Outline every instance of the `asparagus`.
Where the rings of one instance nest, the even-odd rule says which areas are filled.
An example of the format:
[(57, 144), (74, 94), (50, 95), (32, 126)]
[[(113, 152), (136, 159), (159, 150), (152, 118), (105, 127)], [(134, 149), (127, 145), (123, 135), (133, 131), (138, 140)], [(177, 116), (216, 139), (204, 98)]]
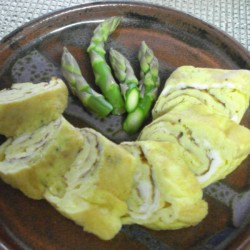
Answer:
[(121, 91), (124, 97), (125, 101), (125, 108), (128, 113), (134, 111), (138, 104), (139, 100), (140, 92), (137, 86), (138, 86), (138, 81), (136, 77), (132, 67), (130, 63), (122, 54), (117, 51), (111, 48), (110, 53), (110, 60), (114, 73), (120, 84)]
[(101, 117), (106, 117), (113, 109), (112, 105), (104, 98), (104, 96), (98, 93), (93, 89), (90, 86), (82, 75), (80, 68), (76, 60), (66, 47), (64, 47), (62, 58), (62, 71), (63, 75), (67, 81), (70, 88), (73, 94), (79, 98), (83, 105)]
[(129, 113), (125, 120), (123, 124), (123, 128), (127, 133), (131, 134), (135, 133), (140, 129), (144, 122), (148, 117), (153, 103), (157, 97), (157, 93), (160, 82), (159, 75), (159, 67), (157, 58), (154, 55), (153, 51), (149, 48), (145, 42), (142, 42), (140, 49), (139, 48), (138, 58), (140, 62), (140, 66), (141, 86), (140, 84), (141, 93), (138, 106), (133, 112)]
[(110, 34), (114, 31), (121, 21), (121, 17), (113, 17), (107, 19), (103, 22), (97, 26), (95, 30), (89, 46), (87, 50), (90, 56), (91, 63), (95, 77), (95, 82), (100, 88), (103, 94), (112, 105), (113, 107), (113, 114), (122, 114), (125, 110), (124, 106), (124, 102), (119, 86), (116, 82), (111, 72), (111, 70), (105, 59), (106, 52), (104, 48), (104, 43), (107, 39)]

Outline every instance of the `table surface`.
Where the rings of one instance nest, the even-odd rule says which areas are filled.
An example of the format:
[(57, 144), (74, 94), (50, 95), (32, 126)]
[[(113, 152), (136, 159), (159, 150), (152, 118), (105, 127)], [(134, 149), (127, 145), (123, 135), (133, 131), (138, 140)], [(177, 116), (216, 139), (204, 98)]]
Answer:
[[(204, 21), (215, 26), (224, 31), (234, 38), (239, 42), (250, 52), (250, 14), (250, 0), (149, 0), (144, 0), (143, 2), (152, 3), (182, 11), (203, 20)], [(101, 2), (99, 1), (71, 0), (14, 0), (12, 1), (0, 0), (0, 40), (12, 31), (35, 18), (40, 17), (46, 14), (54, 11), (81, 4), (95, 2)], [(137, 0), (138, 3), (142, 0)]]

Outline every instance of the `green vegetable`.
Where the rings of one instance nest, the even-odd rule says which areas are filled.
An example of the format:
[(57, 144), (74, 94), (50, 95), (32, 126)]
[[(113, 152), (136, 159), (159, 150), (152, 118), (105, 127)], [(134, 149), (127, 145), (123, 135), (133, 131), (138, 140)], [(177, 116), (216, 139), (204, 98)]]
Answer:
[(141, 86), (141, 94), (137, 108), (133, 112), (129, 113), (125, 120), (123, 124), (123, 128), (127, 133), (131, 134), (136, 133), (140, 129), (144, 122), (149, 116), (152, 105), (157, 97), (157, 93), (160, 82), (159, 77), (159, 67), (157, 58), (154, 55), (153, 51), (149, 48), (145, 42), (142, 42), (140, 49), (139, 48), (138, 58), (140, 62)]
[(82, 104), (93, 112), (102, 117), (106, 117), (113, 109), (112, 105), (104, 98), (104, 96), (98, 93), (93, 89), (90, 86), (86, 81), (82, 75), (80, 68), (77, 62), (73, 56), (68, 50), (67, 48), (64, 48), (62, 57), (61, 61), (62, 65), (62, 72), (73, 94), (78, 97)]
[(94, 32), (91, 42), (87, 50), (90, 56), (91, 63), (95, 77), (95, 82), (100, 88), (103, 94), (106, 98), (113, 106), (113, 114), (121, 114), (125, 112), (124, 102), (119, 86), (116, 82), (113, 76), (110, 68), (105, 59), (106, 52), (104, 48), (104, 43), (107, 39), (110, 34), (114, 31), (121, 21), (121, 17), (112, 17), (105, 20), (105, 21), (98, 25)]
[(111, 48), (110, 53), (110, 61), (115, 75), (118, 80), (119, 80), (120, 84), (121, 91), (124, 97), (125, 101), (125, 107), (127, 112), (129, 113), (135, 110), (135, 109), (138, 105), (139, 100), (140, 92), (137, 86), (138, 86), (138, 81), (135, 75), (132, 67), (130, 63), (122, 54), (117, 51)]

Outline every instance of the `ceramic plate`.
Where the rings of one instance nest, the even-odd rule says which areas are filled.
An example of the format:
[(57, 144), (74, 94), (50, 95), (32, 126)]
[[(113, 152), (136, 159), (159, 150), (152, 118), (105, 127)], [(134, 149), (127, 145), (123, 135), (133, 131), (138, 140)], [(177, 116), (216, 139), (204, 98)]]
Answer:
[[(175, 68), (182, 65), (191, 65), (203, 67), (235, 69), (241, 68), (250, 69), (250, 57), (247, 51), (224, 33), (209, 25), (190, 16), (177, 11), (161, 7), (139, 3), (106, 2), (83, 5), (53, 13), (33, 21), (15, 31), (1, 41), (0, 48), (0, 88), (8, 87), (14, 82), (34, 81), (32, 82), (48, 81), (52, 75), (61, 77), (60, 68), (60, 59), (64, 45), (72, 52), (79, 62), (85, 77), (91, 84), (94, 80), (86, 49), (89, 44), (93, 30), (103, 19), (116, 15), (122, 15), (123, 19), (119, 27), (110, 37), (106, 45), (107, 50), (112, 47), (125, 54), (131, 62), (138, 75), (138, 68), (137, 54), (141, 41), (145, 41), (153, 50), (159, 60), (161, 84), (163, 85), (166, 79)], [(250, 160), (248, 157), (235, 172), (222, 181), (206, 190), (204, 195), (209, 205), (209, 214), (198, 226), (174, 231), (155, 231), (136, 226), (125, 226), (113, 240), (105, 242), (100, 240), (93, 235), (84, 232), (81, 228), (59, 214), (46, 201), (35, 201), (27, 198), (18, 191), (0, 181), (0, 249), (53, 249), (58, 250), (83, 249), (125, 249), (172, 249), (177, 250), (202, 249), (235, 249), (240, 246), (246, 246), (249, 241), (249, 219), (248, 215), (250, 211)], [(112, 116), (107, 119), (99, 119), (86, 111), (75, 98), (70, 97), (68, 107), (64, 115), (75, 125), (79, 127), (90, 126), (101, 132), (106, 136), (116, 142), (127, 140), (132, 140), (136, 137), (129, 137), (121, 131), (121, 118)], [(250, 128), (250, 113), (249, 110), (241, 123)]]

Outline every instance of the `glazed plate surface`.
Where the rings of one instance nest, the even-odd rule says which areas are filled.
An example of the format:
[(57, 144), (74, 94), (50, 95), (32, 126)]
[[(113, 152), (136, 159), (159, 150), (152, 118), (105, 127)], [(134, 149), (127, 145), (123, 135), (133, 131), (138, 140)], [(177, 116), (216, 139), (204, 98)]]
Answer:
[[(190, 16), (177, 11), (157, 6), (132, 2), (106, 2), (83, 5), (53, 13), (33, 21), (15, 31), (1, 41), (0, 46), (0, 89), (9, 87), (12, 83), (30, 81), (35, 82), (48, 81), (51, 76), (63, 77), (60, 70), (60, 60), (64, 45), (68, 48), (79, 62), (84, 76), (92, 85), (94, 79), (88, 55), (86, 51), (95, 27), (106, 18), (117, 15), (123, 16), (123, 20), (115, 32), (111, 35), (106, 44), (106, 50), (112, 47), (125, 54), (132, 64), (138, 77), (139, 69), (137, 54), (141, 42), (145, 41), (153, 50), (159, 61), (160, 67), (161, 88), (174, 68), (184, 65), (191, 65), (201, 67), (232, 69), (250, 69), (250, 54), (234, 40), (212, 26)], [(205, 190), (204, 196), (209, 205), (209, 214), (198, 226), (175, 231), (155, 231), (137, 226), (125, 226), (113, 240), (105, 242), (98, 239), (93, 235), (83, 232), (82, 228), (63, 217), (44, 201), (36, 201), (26, 198), (23, 194), (0, 181), (0, 249), (8, 249), (12, 250), (25, 249), (47, 250), (52, 249), (59, 250), (124, 249), (171, 249), (175, 250), (190, 249), (235, 249), (240, 246), (247, 245), (250, 240), (249, 224), (250, 220), (247, 216), (250, 212), (250, 158), (248, 157), (235, 172), (219, 183)], [(74, 97), (70, 96), (69, 103), (64, 115), (74, 125), (80, 127), (88, 126), (95, 129), (114, 141), (134, 140), (136, 136), (128, 136), (121, 130), (122, 117), (112, 116), (105, 119), (100, 119), (86, 111)], [(248, 110), (243, 119), (242, 124), (250, 128), (250, 111)]]

